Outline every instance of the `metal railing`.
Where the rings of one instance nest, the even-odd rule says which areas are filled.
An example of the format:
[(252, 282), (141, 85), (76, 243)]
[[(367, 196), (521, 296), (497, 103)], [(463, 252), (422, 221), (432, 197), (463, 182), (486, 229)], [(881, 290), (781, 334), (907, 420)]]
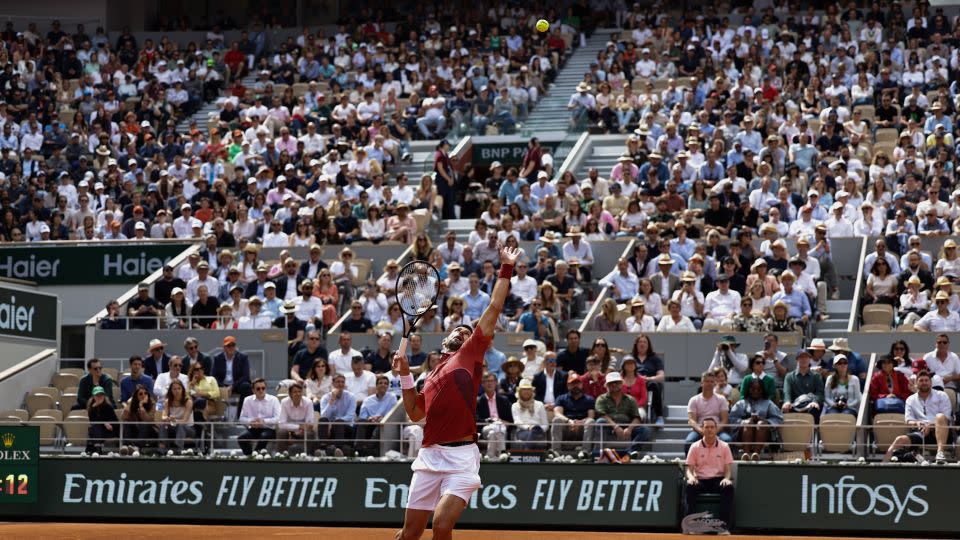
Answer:
[[(18, 423), (41, 426), (41, 446), (45, 455), (76, 453), (90, 448), (87, 443), (92, 440), (103, 447), (103, 452), (118, 451), (125, 446), (134, 446), (143, 453), (177, 453), (192, 447), (194, 453), (225, 456), (251, 452), (246, 443), (271, 452), (306, 453), (310, 455), (334, 454), (334, 446), (349, 456), (354, 449), (365, 455), (385, 455), (393, 450), (393, 458), (413, 458), (422, 440), (422, 427), (412, 422), (333, 422), (316, 419), (303, 423), (306, 429), (291, 436), (276, 424), (269, 425), (266, 433), (250, 430), (248, 425), (238, 421), (142, 422), (125, 421), (91, 422), (84, 416), (68, 416), (62, 420), (50, 417), (21, 422), (14, 418), (0, 419), (0, 424), (9, 425)], [(681, 457), (685, 436), (692, 431), (689, 426), (681, 424), (662, 426), (647, 423), (628, 426), (631, 432), (626, 438), (612, 436), (611, 425), (594, 422), (584, 428), (585, 437), (577, 439), (554, 439), (563, 424), (551, 422), (533, 438), (521, 440), (516, 435), (518, 426), (498, 421), (494, 423), (478, 423), (478, 433), (490, 425), (503, 425), (503, 437), (487, 439), (482, 435), (478, 441), (482, 452), (493, 458), (505, 452), (552, 451), (585, 458), (607, 448), (636, 451), (635, 457)], [(777, 430), (768, 441), (747, 443), (735, 440), (729, 443), (736, 458), (746, 444), (762, 447), (759, 457), (764, 460), (824, 460), (822, 426), (815, 424), (769, 425), (765, 428)], [(849, 425), (850, 441), (843, 452), (829, 452), (829, 459), (843, 461), (846, 454), (851, 460), (882, 455), (888, 448), (858, 441), (876, 428), (906, 434), (909, 428), (905, 422), (901, 425)], [(809, 430), (810, 438), (786, 435), (789, 429)], [(113, 425), (112, 432), (95, 432), (92, 426)], [(738, 424), (721, 425), (722, 431), (745, 427)], [(136, 426), (146, 426), (151, 429), (136, 433)], [(292, 444), (300, 445), (292, 452), (288, 447)], [(489, 445), (496, 445), (497, 451), (491, 452)], [(675, 433), (679, 438), (664, 438)], [(177, 435), (177, 426), (185, 428)], [(920, 450), (933, 450), (927, 445)]]
[[(856, 331), (861, 310), (860, 307), (860, 298), (863, 293), (864, 279), (862, 270), (858, 269), (855, 283), (850, 316), (847, 327), (847, 332), (852, 332)], [(868, 242), (868, 237), (863, 237), (861, 244), (861, 248), (858, 259), (862, 264), (866, 257)]]

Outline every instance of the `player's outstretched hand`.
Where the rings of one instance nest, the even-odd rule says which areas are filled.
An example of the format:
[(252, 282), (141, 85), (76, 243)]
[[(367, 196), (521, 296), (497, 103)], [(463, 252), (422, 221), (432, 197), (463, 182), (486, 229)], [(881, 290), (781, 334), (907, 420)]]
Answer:
[(406, 355), (404, 354), (395, 353), (392, 360), (392, 369), (401, 376), (405, 376), (410, 374), (410, 370), (408, 360)]
[(515, 265), (521, 254), (520, 250), (515, 248), (506, 247), (499, 243), (498, 242), (498, 246), (500, 251), (500, 259), (502, 264)]

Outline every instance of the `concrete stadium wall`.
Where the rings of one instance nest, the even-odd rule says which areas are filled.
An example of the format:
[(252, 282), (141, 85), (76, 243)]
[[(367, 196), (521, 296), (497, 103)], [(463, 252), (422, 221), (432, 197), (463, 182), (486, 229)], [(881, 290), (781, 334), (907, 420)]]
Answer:
[(33, 345), (16, 345), (4, 343), (0, 346), (4, 352), (2, 356), (3, 365), (0, 369), (0, 410), (14, 409), (22, 407), (26, 393), (32, 388), (48, 386), (57, 368), (57, 359), (56, 348)]

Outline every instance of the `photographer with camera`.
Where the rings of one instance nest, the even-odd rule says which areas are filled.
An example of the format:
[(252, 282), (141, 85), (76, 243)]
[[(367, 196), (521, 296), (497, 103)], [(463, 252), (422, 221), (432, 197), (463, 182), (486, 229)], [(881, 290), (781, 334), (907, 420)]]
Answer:
[(838, 354), (833, 358), (834, 373), (827, 378), (825, 385), (825, 414), (846, 414), (857, 415), (861, 396), (860, 385), (856, 376), (852, 376), (848, 368), (848, 358), (842, 354)]
[(755, 354), (762, 356), (764, 363), (763, 371), (775, 379), (777, 389), (782, 389), (784, 378), (789, 370), (788, 365), (787, 354), (779, 350), (779, 339), (777, 335), (773, 333), (767, 333), (764, 337), (764, 348)]
[(749, 371), (749, 359), (745, 354), (735, 351), (740, 344), (735, 337), (727, 335), (721, 338), (708, 369), (712, 370), (717, 367), (722, 367), (728, 372), (728, 380), (731, 385), (739, 386), (743, 378)]

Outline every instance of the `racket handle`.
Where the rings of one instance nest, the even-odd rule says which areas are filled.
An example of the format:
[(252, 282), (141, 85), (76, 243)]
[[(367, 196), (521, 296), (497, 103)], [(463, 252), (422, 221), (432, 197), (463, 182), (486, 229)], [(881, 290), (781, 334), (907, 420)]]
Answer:
[(407, 348), (407, 345), (408, 341), (406, 337), (403, 337), (400, 342), (398, 348), (397, 354), (401, 356), (404, 356)]

